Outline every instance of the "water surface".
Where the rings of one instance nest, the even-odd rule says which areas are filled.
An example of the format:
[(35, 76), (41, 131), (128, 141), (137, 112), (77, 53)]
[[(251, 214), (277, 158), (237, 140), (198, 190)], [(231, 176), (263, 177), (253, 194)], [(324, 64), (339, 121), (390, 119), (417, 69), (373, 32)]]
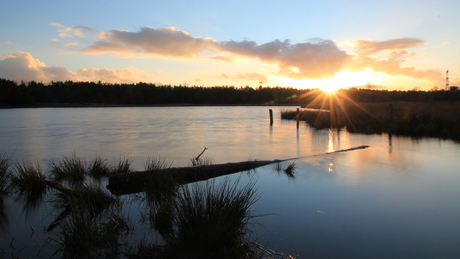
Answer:
[[(388, 135), (372, 135), (350, 134), (345, 131), (327, 130), (316, 131), (301, 123), (298, 130), (294, 121), (280, 121), (279, 116), (282, 107), (148, 107), (144, 108), (73, 108), (11, 109), (0, 110), (0, 153), (6, 153), (14, 162), (37, 161), (45, 168), (48, 161), (75, 154), (88, 160), (98, 155), (111, 161), (124, 157), (133, 157), (135, 169), (142, 170), (147, 157), (161, 157), (177, 166), (189, 166), (191, 157), (200, 153), (204, 147), (208, 148), (204, 154), (218, 163), (241, 161), (251, 159), (282, 159), (308, 156), (368, 144), (368, 149), (304, 158), (296, 161), (295, 180), (276, 173), (271, 165), (259, 169), (256, 174), (233, 175), (231, 179), (241, 177), (241, 181), (255, 180), (261, 198), (252, 206), (253, 214), (272, 214), (258, 218), (254, 233), (260, 243), (275, 251), (303, 258), (460, 258), (460, 206), (458, 202), (460, 177), (458, 173), (460, 145), (454, 142), (435, 139), (414, 139), (393, 136), (390, 141)], [(7, 253), (14, 250), (20, 257), (35, 256), (32, 250), (38, 251), (49, 236), (43, 230), (53, 219), (51, 206), (44, 205), (34, 213), (25, 214), (22, 203), (6, 199), (3, 204), (6, 224), (0, 239), (0, 248)], [(268, 111), (274, 109), (275, 119), (273, 126), (269, 126)], [(285, 167), (290, 163), (283, 163), (280, 167)], [(22, 252), (17, 250), (27, 246)]]

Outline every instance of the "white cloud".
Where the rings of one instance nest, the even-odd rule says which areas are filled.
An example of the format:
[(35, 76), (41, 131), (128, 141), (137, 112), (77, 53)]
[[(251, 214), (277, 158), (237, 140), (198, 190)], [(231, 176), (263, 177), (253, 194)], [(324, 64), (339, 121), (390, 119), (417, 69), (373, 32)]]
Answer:
[(174, 57), (197, 57), (200, 52), (213, 47), (214, 41), (210, 39), (206, 39), (199, 37), (193, 37), (188, 33), (177, 30), (173, 27), (156, 29), (149, 27), (144, 27), (138, 32), (132, 32), (121, 30), (112, 30), (107, 33), (99, 33), (101, 39), (95, 41), (88, 47), (81, 49), (82, 52), (93, 54), (116, 53), (120, 53), (124, 55), (136, 54), (155, 55)]
[(346, 42), (353, 47), (354, 52), (348, 52), (342, 49), (342, 46), (332, 40), (314, 39), (310, 41), (294, 44), (287, 40), (275, 40), (261, 44), (247, 40), (218, 42), (210, 38), (194, 37), (190, 33), (179, 30), (173, 27), (163, 28), (144, 27), (136, 32), (114, 29), (107, 32), (98, 31), (88, 27), (79, 26), (71, 28), (59, 24), (53, 23), (51, 25), (58, 27), (58, 32), (63, 36), (72, 35), (82, 38), (89, 34), (93, 36), (92, 40), (86, 39), (79, 42), (70, 42), (60, 45), (68, 49), (96, 55), (108, 53), (125, 57), (139, 56), (157, 56), (179, 58), (203, 58), (232, 63), (243, 58), (259, 60), (260, 62), (277, 66), (277, 70), (272, 75), (300, 80), (305, 79), (319, 79), (332, 78), (341, 71), (359, 72), (368, 69), (394, 76), (401, 76), (432, 81), (439, 81), (442, 76), (440, 72), (434, 69), (419, 69), (415, 67), (404, 67), (403, 64), (406, 59), (419, 55), (417, 52), (407, 50), (423, 45), (425, 41), (415, 38), (402, 38), (383, 41), (375, 41), (363, 39)]
[(155, 75), (132, 67), (130, 67), (123, 69), (92, 68), (88, 69), (84, 68), (80, 69), (76, 72), (70, 71), (63, 67), (59, 67), (55, 66), (51, 67), (47, 67), (44, 63), (35, 58), (29, 53), (20, 51), (12, 55), (2, 56), (7, 58), (0, 62), (0, 78), (3, 78), (18, 81), (32, 81), (32, 80), (40, 82), (61, 81), (71, 80), (74, 81), (100, 81), (114, 83), (131, 83), (155, 79)]

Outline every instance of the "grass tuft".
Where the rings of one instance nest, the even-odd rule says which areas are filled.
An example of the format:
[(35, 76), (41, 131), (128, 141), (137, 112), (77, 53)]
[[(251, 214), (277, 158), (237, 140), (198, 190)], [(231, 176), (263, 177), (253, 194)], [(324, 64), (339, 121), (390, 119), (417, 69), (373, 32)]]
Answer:
[(211, 165), (215, 163), (214, 159), (211, 157), (205, 157), (201, 158), (195, 159), (197, 158), (192, 158), (191, 157), (190, 162), (192, 166), (205, 165)]
[(241, 256), (245, 252), (242, 248), (245, 241), (245, 237), (248, 220), (251, 218), (250, 211), (250, 207), (259, 197), (255, 195), (254, 184), (251, 183), (238, 190), (238, 182), (231, 184), (226, 180), (216, 187), (213, 183), (208, 182), (203, 185), (195, 184), (191, 186), (182, 186), (174, 202), (173, 212), (175, 231), (170, 233), (169, 244), (167, 251), (171, 252), (178, 249), (184, 251), (196, 258), (231, 258)]
[(49, 168), (51, 173), (56, 181), (60, 181), (65, 180), (69, 181), (73, 185), (81, 185), (85, 179), (86, 173), (86, 164), (85, 160), (80, 158), (74, 153), (73, 153), (71, 157), (64, 156), (60, 161), (56, 162), (53, 159), (49, 164)]
[(291, 178), (295, 178), (295, 170), (296, 166), (295, 162), (290, 163), (284, 170), (283, 170), (288, 177)]
[(9, 158), (4, 154), (0, 154), (0, 198), (9, 194), (10, 185), (9, 181), (10, 177), (10, 169), (9, 171), (10, 163)]
[(133, 159), (129, 158), (120, 158), (118, 161), (118, 162), (112, 171), (112, 175), (113, 174), (117, 175), (115, 174), (130, 173), (134, 171), (134, 170), (132, 167)]
[(73, 258), (116, 258), (120, 253), (121, 237), (128, 234), (131, 228), (126, 218), (112, 210), (106, 212), (102, 215), (96, 216), (92, 210), (88, 208), (80, 208), (72, 212), (60, 225), (59, 231), (56, 233), (58, 237), (58, 243), (61, 245), (64, 252), (64, 257)]
[(95, 179), (99, 180), (103, 177), (110, 175), (112, 169), (107, 160), (106, 159), (102, 159), (100, 156), (96, 156), (89, 164), (87, 169), (89, 174), (90, 175)]
[(25, 209), (27, 213), (36, 209), (43, 200), (47, 190), (46, 177), (40, 166), (38, 161), (36, 165), (29, 162), (23, 162), (22, 164), (18, 163), (15, 167), (15, 172), (11, 174), (11, 188), (15, 190), (18, 194), (19, 199), (23, 198), (26, 202), (24, 209)]
[(170, 168), (172, 165), (172, 163), (167, 163), (165, 159), (161, 159), (161, 157), (147, 157), (147, 159), (145, 165), (145, 171), (157, 171), (157, 170)]

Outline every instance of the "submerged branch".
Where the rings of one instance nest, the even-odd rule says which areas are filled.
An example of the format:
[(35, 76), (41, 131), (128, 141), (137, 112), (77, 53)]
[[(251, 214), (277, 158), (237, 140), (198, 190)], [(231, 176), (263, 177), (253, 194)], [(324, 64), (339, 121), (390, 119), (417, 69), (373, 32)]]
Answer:
[(308, 156), (279, 160), (261, 160), (237, 162), (232, 163), (209, 165), (201, 165), (189, 167), (182, 167), (162, 169), (151, 171), (139, 171), (110, 176), (107, 188), (109, 190), (114, 194), (121, 195), (143, 192), (148, 187), (149, 179), (155, 180), (155, 175), (168, 175), (175, 180), (177, 184), (186, 184), (209, 179), (217, 177), (255, 169), (264, 166), (275, 163), (317, 156), (362, 149), (370, 147), (366, 145), (330, 152)]

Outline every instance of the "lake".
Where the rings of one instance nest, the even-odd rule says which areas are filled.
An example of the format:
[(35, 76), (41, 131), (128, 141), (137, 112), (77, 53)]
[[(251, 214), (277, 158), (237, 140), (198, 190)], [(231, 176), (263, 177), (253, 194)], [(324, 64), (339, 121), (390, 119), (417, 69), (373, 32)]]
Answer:
[[(229, 176), (230, 180), (254, 181), (260, 198), (252, 207), (253, 215), (266, 215), (256, 218), (253, 233), (259, 243), (274, 251), (304, 258), (460, 258), (460, 144), (448, 140), (411, 138), (382, 135), (351, 134), (344, 130), (314, 130), (302, 121), (297, 129), (295, 121), (280, 120), (280, 111), (291, 107), (168, 107), (0, 109), (0, 154), (6, 154), (14, 162), (30, 161), (37, 162), (46, 170), (48, 161), (75, 154), (89, 161), (97, 155), (110, 161), (126, 157), (132, 158), (134, 167), (142, 171), (147, 157), (160, 157), (176, 166), (190, 166), (190, 159), (208, 147), (203, 156), (211, 157), (215, 163), (306, 157), (295, 161), (295, 179), (274, 171), (275, 164), (257, 169), (255, 173)], [(3, 221), (0, 225), (0, 255), (26, 257), (51, 256), (55, 249), (48, 244), (52, 235), (44, 232), (56, 213), (46, 200), (36, 211), (28, 212), (20, 201), (7, 197), (0, 206)], [(365, 149), (318, 156), (312, 156), (362, 145), (370, 145)], [(273, 109), (275, 118), (273, 126), (269, 126), (269, 109)], [(133, 212), (132, 220), (136, 221), (136, 207), (127, 207)], [(287, 167), (290, 162), (283, 162), (281, 168)]]

